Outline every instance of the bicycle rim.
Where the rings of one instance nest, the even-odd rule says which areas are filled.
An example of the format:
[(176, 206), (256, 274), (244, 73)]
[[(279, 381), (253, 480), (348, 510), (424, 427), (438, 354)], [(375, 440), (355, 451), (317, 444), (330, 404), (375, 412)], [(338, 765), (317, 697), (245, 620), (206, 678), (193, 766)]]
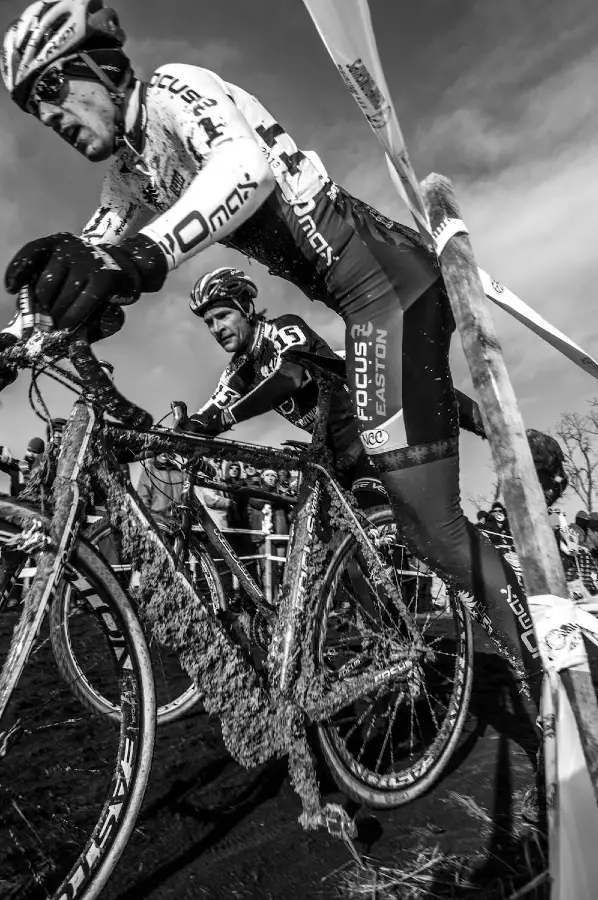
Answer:
[[(387, 683), (340, 710), (332, 719), (316, 727), (318, 745), (335, 780), (353, 798), (372, 807), (393, 807), (409, 802), (429, 789), (440, 776), (458, 742), (467, 715), (473, 679), (473, 638), (471, 624), (462, 604), (445, 596), (442, 601), (429, 590), (432, 584), (442, 588), (444, 584), (398, 546), (391, 509), (385, 507), (368, 514), (374, 526), (372, 534), (401, 596), (431, 652), (431, 658), (414, 666), (411, 677)], [(354, 673), (365, 657), (375, 657), (375, 643), (391, 639), (393, 629), (401, 630), (400, 621), (382, 588), (373, 584), (368, 566), (353, 538), (344, 540), (330, 563), (322, 591), (315, 644), (316, 662), (325, 681), (337, 682), (345, 672)]]
[[(81, 600), (77, 617), (81, 622), (88, 614), (86, 604), (92, 597), (101, 602), (124, 636), (119, 655), (105, 644), (103, 660), (104, 678), (116, 684), (122, 716), (117, 727), (107, 720), (88, 716), (58, 672), (52, 653), (49, 616), (45, 617), (0, 723), (0, 893), (5, 900), (43, 900), (66, 897), (87, 900), (97, 897), (119, 858), (134, 827), (149, 777), (155, 730), (155, 706), (149, 653), (135, 615), (116, 580), (90, 547), (77, 542), (66, 574)], [(0, 503), (0, 551), (7, 536), (18, 532), (24, 514), (34, 518), (36, 514), (15, 504)], [(5, 653), (23, 611), (21, 606), (3, 605), (0, 612), (0, 661), (4, 661)]]
[[(80, 630), (74, 636), (69, 622), (77, 608), (73, 601), (70, 585), (66, 585), (54, 602), (52, 610), (52, 637), (56, 657), (61, 671), (81, 701), (90, 711), (118, 720), (120, 716), (118, 698), (107, 696), (89, 670), (88, 660), (93, 652), (94, 630), (87, 636)], [(159, 725), (174, 721), (189, 713), (197, 706), (201, 697), (196, 687), (181, 666), (178, 655), (158, 642), (144, 625), (152, 662), (157, 701), (157, 720)], [(221, 608), (223, 597), (222, 588), (213, 560), (198, 541), (192, 540), (187, 561), (187, 573), (198, 594), (215, 609)], [(101, 523), (89, 532), (88, 539), (100, 549), (104, 558), (114, 569), (125, 589), (130, 586), (132, 574), (131, 561), (124, 560), (109, 523)], [(101, 614), (99, 624), (104, 630), (107, 641), (118, 642), (119, 636), (112, 631), (111, 622), (102, 621)]]

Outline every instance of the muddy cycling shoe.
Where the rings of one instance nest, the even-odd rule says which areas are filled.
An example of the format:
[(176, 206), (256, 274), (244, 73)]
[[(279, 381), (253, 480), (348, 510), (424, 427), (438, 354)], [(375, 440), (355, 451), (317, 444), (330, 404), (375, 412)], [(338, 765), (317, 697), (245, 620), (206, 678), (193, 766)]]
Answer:
[(533, 785), (525, 791), (520, 803), (520, 815), (527, 823), (538, 826), (543, 824), (546, 819), (546, 794), (544, 785)]
[[(545, 776), (543, 753), (542, 747), (537, 751), (535, 783), (526, 790), (521, 800), (519, 812), (522, 818), (531, 825), (541, 825), (545, 822), (546, 816), (546, 799)], [(541, 721), (539, 717), (536, 723), (541, 730)]]

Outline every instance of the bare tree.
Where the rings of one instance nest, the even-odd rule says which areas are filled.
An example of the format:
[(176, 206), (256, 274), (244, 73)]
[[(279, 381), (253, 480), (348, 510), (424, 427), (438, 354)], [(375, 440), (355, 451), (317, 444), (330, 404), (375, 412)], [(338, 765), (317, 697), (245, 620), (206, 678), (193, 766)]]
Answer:
[(598, 398), (594, 398), (590, 403), (590, 410), (586, 414), (572, 413), (563, 414), (556, 427), (556, 433), (561, 442), (565, 460), (564, 464), (569, 480), (569, 486), (580, 498), (585, 509), (590, 513), (598, 504)]
[(488, 492), (483, 494), (469, 495), (468, 499), (477, 511), (488, 511), (493, 503), (499, 500), (502, 492), (502, 484), (497, 474), (493, 463), (485, 467), (492, 472), (493, 480)]

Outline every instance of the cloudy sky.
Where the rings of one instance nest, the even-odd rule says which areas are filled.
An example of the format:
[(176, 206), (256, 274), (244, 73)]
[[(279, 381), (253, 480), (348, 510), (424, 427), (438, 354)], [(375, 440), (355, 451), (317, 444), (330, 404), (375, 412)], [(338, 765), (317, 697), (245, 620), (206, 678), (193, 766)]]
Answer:
[[(453, 178), (479, 263), (593, 355), (598, 356), (598, 326), (593, 312), (598, 274), (595, 246), (595, 211), (598, 207), (598, 90), (598, 4), (593, 0), (418, 0), (369, 0), (387, 79), (418, 178), (437, 170)], [(334, 68), (300, 0), (218, 0), (217, 4), (184, 0), (128, 0), (117, 7), (129, 38), (128, 48), (138, 74), (148, 77), (159, 64), (181, 61), (206, 67), (257, 95), (303, 148), (317, 150), (334, 179), (385, 213), (409, 224), (409, 215), (392, 190), (380, 148)], [(234, 253), (216, 246), (171, 275), (162, 294), (148, 296), (128, 310), (125, 330), (101, 346), (101, 355), (114, 362), (120, 389), (160, 418), (173, 398), (186, 400), (191, 407), (207, 398), (227, 358), (188, 311), (188, 291), (197, 276), (217, 265), (247, 263)], [(79, 231), (96, 207), (104, 165), (88, 163), (32, 118), (21, 113), (4, 92), (0, 98), (0, 244), (5, 264), (26, 240), (59, 230)], [(563, 411), (580, 410), (598, 390), (594, 381), (498, 309), (495, 320), (527, 426), (550, 428)], [(293, 309), (336, 346), (342, 346), (343, 322), (320, 304), (310, 304), (293, 286), (271, 277), (256, 263), (249, 268), (260, 288), (261, 301), (272, 315)], [(21, 455), (29, 438), (44, 428), (28, 408), (26, 376), (1, 396), (0, 441)], [(488, 447), (469, 435), (462, 440), (462, 482), (464, 498), (484, 493), (490, 479)], [(236, 428), (238, 437), (276, 443), (297, 431), (273, 414)], [(453, 349), (455, 384), (469, 391), (467, 368), (456, 337)], [(70, 401), (49, 385), (45, 391), (53, 415), (67, 414)], [(2, 27), (19, 14), (24, 4), (15, 0), (0, 0)], [(0, 318), (7, 322), (13, 310), (13, 298), (1, 296)], [(571, 511), (580, 506), (573, 497), (566, 506)]]

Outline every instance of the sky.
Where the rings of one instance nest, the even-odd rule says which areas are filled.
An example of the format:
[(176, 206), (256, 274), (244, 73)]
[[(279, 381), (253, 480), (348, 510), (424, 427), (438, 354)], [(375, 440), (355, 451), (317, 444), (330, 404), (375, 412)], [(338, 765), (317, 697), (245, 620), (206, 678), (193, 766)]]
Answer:
[[(595, 211), (598, 207), (598, 4), (593, 0), (417, 0), (369, 0), (383, 66), (416, 174), (421, 179), (434, 170), (452, 178), (479, 264), (594, 356), (598, 356), (598, 323), (592, 314), (598, 280), (598, 258), (595, 251)], [(303, 149), (315, 149), (338, 184), (397, 220), (411, 224), (410, 216), (391, 185), (381, 149), (337, 73), (301, 0), (218, 0), (218, 4), (190, 0), (129, 0), (116, 6), (129, 39), (127, 47), (138, 75), (146, 78), (161, 64), (177, 62), (200, 65), (255, 94)], [(230, 250), (215, 246), (171, 274), (163, 290), (128, 308), (125, 329), (96, 349), (114, 364), (119, 389), (159, 418), (169, 410), (171, 399), (183, 399), (193, 408), (206, 400), (228, 358), (188, 310), (189, 289), (200, 275), (218, 265), (239, 265), (247, 269), (260, 288), (259, 304), (273, 316), (289, 310), (301, 315), (335, 347), (343, 347), (343, 321), (321, 304), (311, 303), (295, 288)], [(106, 164), (91, 164), (34, 119), (22, 113), (3, 90), (0, 95), (0, 258), (6, 263), (27, 240), (57, 231), (80, 231), (95, 209)], [(595, 381), (497, 307), (491, 308), (526, 426), (549, 430), (564, 411), (583, 411), (598, 389)], [(28, 378), (25, 374), (0, 397), (0, 441), (21, 456), (29, 438), (44, 431), (28, 404)], [(488, 493), (492, 477), (488, 444), (470, 435), (462, 435), (462, 491), (466, 512), (473, 513), (471, 499)], [(273, 413), (235, 428), (234, 437), (275, 445), (299, 432)], [(463, 391), (472, 391), (467, 367), (456, 335), (452, 353), (454, 381)], [(49, 382), (42, 387), (52, 415), (68, 415), (71, 399)], [(0, 0), (0, 25), (5, 28), (26, 5), (16, 0)], [(0, 325), (11, 318), (15, 299), (0, 293)], [(573, 494), (561, 505), (571, 513), (580, 506)]]

